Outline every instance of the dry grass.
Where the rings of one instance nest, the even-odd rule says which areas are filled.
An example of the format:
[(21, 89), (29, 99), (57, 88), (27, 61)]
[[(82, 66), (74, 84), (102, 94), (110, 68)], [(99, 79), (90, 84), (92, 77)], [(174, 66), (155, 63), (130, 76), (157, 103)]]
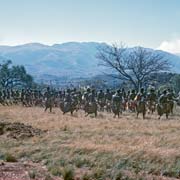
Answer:
[(97, 118), (91, 117), (84, 117), (84, 113), (82, 112), (75, 113), (74, 116), (68, 115), (63, 115), (59, 109), (54, 109), (53, 113), (44, 112), (42, 108), (35, 107), (31, 108), (26, 108), (18, 106), (8, 107), (4, 107), (0, 106), (0, 119), (7, 119), (13, 122), (22, 122), (44, 130), (48, 130), (47, 134), (40, 137), (35, 137), (25, 141), (18, 141), (10, 139), (5, 139), (1, 138), (0, 143), (0, 153), (11, 153), (22, 159), (26, 159), (26, 158), (43, 163), (48, 166), (50, 171), (53, 171), (53, 168), (57, 167), (62, 167), (70, 164), (78, 169), (83, 169), (92, 173), (96, 174), (95, 169), (100, 168), (103, 172), (102, 174), (110, 177), (116, 168), (129, 169), (135, 171), (145, 171), (154, 174), (160, 174), (166, 171), (168, 172), (177, 173), (180, 168), (180, 109), (177, 109), (175, 115), (171, 116), (169, 120), (166, 120), (164, 116), (162, 120), (158, 120), (156, 115), (148, 115), (147, 119), (143, 121), (142, 117), (136, 118), (135, 114), (125, 113), (119, 118), (112, 118), (112, 114), (100, 113)]

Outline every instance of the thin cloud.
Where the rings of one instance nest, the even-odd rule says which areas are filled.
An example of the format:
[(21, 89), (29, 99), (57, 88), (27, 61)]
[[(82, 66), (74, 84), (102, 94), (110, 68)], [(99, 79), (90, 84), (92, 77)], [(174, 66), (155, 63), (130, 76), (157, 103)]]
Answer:
[(172, 53), (176, 53), (174, 54), (179, 53), (180, 53), (180, 39), (175, 39), (177, 40), (167, 41), (163, 41), (157, 49), (165, 51)]

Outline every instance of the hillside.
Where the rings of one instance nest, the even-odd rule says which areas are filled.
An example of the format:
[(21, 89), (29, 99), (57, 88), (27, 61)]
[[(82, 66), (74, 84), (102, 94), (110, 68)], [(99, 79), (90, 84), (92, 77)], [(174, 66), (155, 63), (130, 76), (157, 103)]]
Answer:
[[(52, 79), (65, 78), (90, 77), (101, 74), (104, 70), (102, 66), (98, 66), (99, 61), (96, 57), (97, 52), (97, 48), (105, 45), (105, 43), (87, 42), (80, 43), (78, 42), (69, 42), (67, 43), (59, 44), (55, 44), (51, 46), (35, 43), (28, 44), (16, 46), (0, 46), (0, 60), (8, 59), (12, 60), (14, 64), (20, 64), (24, 65), (29, 73), (33, 75), (37, 79), (42, 79), (46, 80)], [(162, 51), (156, 51), (156, 52), (164, 55), (166, 59), (168, 59), (172, 65), (172, 71), (175, 72), (180, 73), (180, 56)], [(147, 49), (150, 51), (155, 51), (151, 49)], [(128, 50), (132, 51), (132, 48)]]

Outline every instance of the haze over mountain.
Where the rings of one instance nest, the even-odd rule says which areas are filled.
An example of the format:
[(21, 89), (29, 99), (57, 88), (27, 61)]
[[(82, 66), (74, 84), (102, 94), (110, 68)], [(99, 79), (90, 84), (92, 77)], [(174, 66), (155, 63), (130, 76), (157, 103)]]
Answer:
[[(102, 66), (98, 66), (99, 61), (96, 57), (98, 47), (106, 45), (104, 44), (106, 43), (86, 42), (81, 43), (77, 42), (69, 42), (67, 43), (59, 44), (55, 44), (51, 46), (46, 45), (37, 43), (32, 43), (23, 45), (15, 46), (0, 46), (0, 59), (3, 60), (10, 59), (15, 64), (24, 65), (29, 73), (33, 75), (35, 78), (42, 79), (47, 79), (47, 77), (51, 79), (59, 77), (60, 78), (64, 77), (68, 78), (87, 77), (91, 77), (97, 75), (102, 74), (103, 70), (104, 70)], [(163, 51), (158, 50), (155, 52), (162, 54), (165, 58), (169, 60), (172, 65), (172, 71), (180, 74), (180, 56)], [(155, 50), (149, 49), (151, 51)]]

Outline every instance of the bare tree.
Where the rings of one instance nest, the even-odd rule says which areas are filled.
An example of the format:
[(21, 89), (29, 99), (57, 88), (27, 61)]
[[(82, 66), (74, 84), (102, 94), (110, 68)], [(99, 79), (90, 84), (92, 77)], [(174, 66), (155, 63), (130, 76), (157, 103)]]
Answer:
[(170, 65), (167, 59), (165, 59), (163, 55), (161, 55), (155, 51), (154, 51), (140, 47), (128, 49), (123, 45), (117, 46), (119, 45), (113, 44), (112, 46), (106, 45), (108, 46), (100, 47), (97, 56), (97, 58), (101, 60), (100, 65), (110, 68), (112, 71), (108, 75), (112, 76), (113, 78), (117, 78), (121, 80), (131, 82), (134, 87), (137, 90), (141, 87), (146, 83), (150, 82), (152, 79), (152, 74), (164, 71), (167, 71), (170, 67)]

